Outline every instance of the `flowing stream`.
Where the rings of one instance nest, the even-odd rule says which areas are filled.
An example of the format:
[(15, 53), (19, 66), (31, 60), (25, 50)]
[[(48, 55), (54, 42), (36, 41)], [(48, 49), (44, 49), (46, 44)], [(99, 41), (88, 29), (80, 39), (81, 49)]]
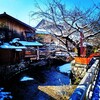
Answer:
[(38, 91), (38, 86), (53, 86), (68, 85), (70, 82), (69, 76), (66, 74), (64, 74), (57, 70), (57, 67), (53, 66), (48, 68), (45, 68), (46, 66), (45, 67), (41, 69), (42, 68), (34, 68), (30, 70), (28, 70), (17, 75), (8, 82), (6, 84), (4, 88), (6, 89), (4, 90), (11, 92), (11, 93), (13, 100), (53, 100), (53, 98), (52, 98), (46, 94), (39, 90)]

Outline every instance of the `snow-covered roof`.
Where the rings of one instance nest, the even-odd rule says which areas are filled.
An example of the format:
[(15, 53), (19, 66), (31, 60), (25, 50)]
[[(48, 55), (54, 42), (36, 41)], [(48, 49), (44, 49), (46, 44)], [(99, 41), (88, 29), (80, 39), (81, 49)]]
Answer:
[(35, 42), (31, 41), (33, 42), (27, 41), (20, 41), (20, 39), (19, 38), (15, 38), (11, 41), (10, 42), (11, 44), (16, 43), (18, 43), (24, 46), (43, 46), (43, 44), (38, 42), (39, 41), (33, 41)]
[(38, 42), (38, 41), (31, 42), (27, 41), (20, 41), (18, 42), (24, 46), (43, 46), (43, 44)]
[(26, 49), (26, 47), (24, 46), (17, 46), (11, 45), (8, 43), (4, 43), (4, 44), (0, 46), (0, 48), (5, 49)]
[(83, 45), (84, 47), (89, 46), (93, 46), (92, 42), (91, 44), (87, 42), (83, 42)]
[(44, 29), (36, 29), (36, 34), (50, 34), (50, 32), (49, 32)]

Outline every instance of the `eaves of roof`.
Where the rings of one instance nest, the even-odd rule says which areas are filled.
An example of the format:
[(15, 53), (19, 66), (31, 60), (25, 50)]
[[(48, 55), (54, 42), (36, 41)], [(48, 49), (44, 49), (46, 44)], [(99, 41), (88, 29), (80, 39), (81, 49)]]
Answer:
[(35, 31), (36, 29), (29, 25), (13, 17), (9, 15), (5, 12), (2, 14), (0, 14), (0, 18), (7, 18), (12, 20), (22, 25), (27, 28), (31, 29), (31, 30)]

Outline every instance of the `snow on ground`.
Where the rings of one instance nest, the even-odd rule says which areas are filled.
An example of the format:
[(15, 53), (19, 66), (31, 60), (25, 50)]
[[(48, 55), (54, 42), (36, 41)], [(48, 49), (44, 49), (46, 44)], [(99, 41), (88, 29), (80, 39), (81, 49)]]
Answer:
[(61, 66), (58, 66), (58, 70), (62, 73), (66, 73), (70, 74), (71, 68), (71, 63), (68, 63)]
[(27, 76), (23, 76), (25, 77), (22, 77), (20, 81), (24, 81), (35, 80), (32, 78)]
[(1, 87), (0, 88), (0, 100), (10, 100), (14, 97), (11, 96), (11, 92), (7, 92), (3, 91), (5, 89)]

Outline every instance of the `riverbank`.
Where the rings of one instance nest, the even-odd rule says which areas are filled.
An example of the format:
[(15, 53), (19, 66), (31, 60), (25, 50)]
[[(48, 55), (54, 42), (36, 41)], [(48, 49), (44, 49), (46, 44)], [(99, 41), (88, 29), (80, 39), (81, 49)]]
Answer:
[[(32, 62), (27, 66), (28, 68), (28, 70), (25, 70), (18, 74), (17, 74), (8, 81), (6, 81), (5, 87), (4, 87), (6, 91), (10, 91), (14, 99), (15, 100), (28, 100), (26, 99), (33, 100), (41, 100), (41, 98), (45, 98), (46, 99), (51, 100), (52, 97), (49, 95), (45, 93), (40, 90), (39, 90), (38, 86), (59, 86), (57, 87), (64, 85), (62, 84), (66, 85), (70, 84), (70, 81), (69, 76), (68, 76), (64, 74), (59, 72), (56, 68), (61, 65), (65, 64), (66, 62), (54, 60), (50, 60), (49, 58), (49, 61), (47, 63), (43, 61), (37, 62)], [(23, 79), (24, 79), (26, 80), (20, 81)], [(24, 78), (27, 78), (27, 81), (26, 79)]]

